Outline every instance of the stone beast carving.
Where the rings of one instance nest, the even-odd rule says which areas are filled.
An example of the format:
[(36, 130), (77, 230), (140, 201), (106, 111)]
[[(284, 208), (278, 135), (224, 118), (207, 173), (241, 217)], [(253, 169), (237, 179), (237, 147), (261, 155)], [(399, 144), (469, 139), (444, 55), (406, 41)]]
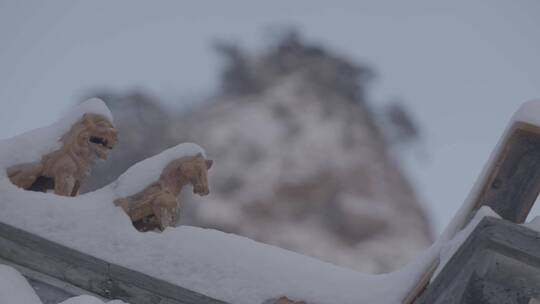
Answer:
[(152, 183), (140, 192), (125, 198), (119, 198), (114, 201), (115, 205), (120, 206), (130, 217), (134, 225), (139, 231), (146, 231), (156, 229), (162, 230), (176, 222), (177, 197), (185, 185), (192, 184), (194, 193), (203, 196), (209, 194), (207, 171), (211, 168), (213, 161), (205, 159), (200, 153), (195, 156), (182, 157), (171, 162), (164, 168), (158, 180)]
[(87, 113), (71, 127), (69, 131), (61, 137), (61, 148), (43, 156), (39, 163), (28, 163), (16, 165), (7, 169), (8, 176), (13, 184), (24, 189), (45, 192), (50, 189), (54, 189), (54, 193), (65, 196), (77, 196), (80, 186), (89, 173), (96, 158), (106, 159), (109, 151), (113, 148), (117, 141), (117, 132), (109, 120), (100, 115)]

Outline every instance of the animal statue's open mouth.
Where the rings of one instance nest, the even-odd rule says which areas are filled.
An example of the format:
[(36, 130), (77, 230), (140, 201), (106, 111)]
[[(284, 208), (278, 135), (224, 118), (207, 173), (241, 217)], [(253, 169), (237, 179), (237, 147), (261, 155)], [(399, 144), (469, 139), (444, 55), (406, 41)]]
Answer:
[(79, 188), (89, 173), (96, 159), (106, 160), (108, 154), (117, 142), (117, 131), (107, 118), (99, 114), (85, 113), (79, 120), (72, 125), (66, 133), (55, 139), (62, 145), (57, 149), (43, 155), (39, 163), (21, 163), (8, 168), (8, 175), (12, 183), (19, 187), (28, 190), (45, 191), (54, 189), (54, 194), (65, 196), (74, 196), (78, 194)]
[(194, 185), (193, 187), (193, 191), (194, 193), (199, 195), (204, 196), (209, 194), (209, 189), (200, 185)]
[(96, 144), (101, 145), (106, 148), (108, 149), (112, 149), (113, 147), (108, 145), (108, 141), (106, 139), (99, 137), (95, 136), (91, 136), (89, 140), (92, 143)]

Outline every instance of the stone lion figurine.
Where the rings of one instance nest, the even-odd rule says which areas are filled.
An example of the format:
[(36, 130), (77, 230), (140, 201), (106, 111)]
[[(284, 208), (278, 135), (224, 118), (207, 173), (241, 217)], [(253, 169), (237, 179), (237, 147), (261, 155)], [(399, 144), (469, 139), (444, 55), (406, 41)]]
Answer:
[(87, 113), (71, 127), (69, 131), (61, 137), (62, 144), (61, 148), (43, 156), (38, 163), (28, 163), (15, 165), (7, 169), (8, 176), (14, 185), (29, 190), (46, 192), (47, 190), (54, 189), (54, 193), (64, 196), (76, 196), (81, 185), (90, 172), (91, 167), (96, 159), (106, 159), (109, 152), (117, 142), (117, 132), (109, 120), (100, 115)]
[(193, 193), (203, 196), (209, 194), (207, 172), (211, 167), (214, 161), (206, 159), (200, 153), (195, 156), (190, 156), (179, 158), (169, 163), (163, 170), (158, 180), (147, 186), (141, 191), (125, 198), (119, 198), (114, 201), (114, 204), (121, 207), (130, 217), (135, 227), (140, 231), (147, 231), (156, 229), (163, 230), (167, 227), (172, 225), (176, 222), (177, 198), (183, 187), (189, 184), (193, 185)]

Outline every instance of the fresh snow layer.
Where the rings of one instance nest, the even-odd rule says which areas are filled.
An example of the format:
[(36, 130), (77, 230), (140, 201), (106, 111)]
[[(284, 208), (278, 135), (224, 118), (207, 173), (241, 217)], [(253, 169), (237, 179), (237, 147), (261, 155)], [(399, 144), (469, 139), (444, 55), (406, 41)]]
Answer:
[(39, 298), (23, 276), (13, 268), (6, 265), (0, 264), (0, 304), (42, 304)]
[(540, 126), (540, 100), (531, 100), (522, 104), (522, 105), (515, 113), (512, 118), (512, 123), (517, 122), (521, 122), (528, 123), (533, 125)]
[[(165, 164), (175, 158), (205, 152), (195, 144), (181, 144), (132, 167), (116, 181), (101, 189), (75, 197), (62, 197), (54, 194), (25, 191), (11, 184), (5, 173), (0, 175), (0, 221), (113, 263), (156, 277), (209, 296), (235, 304), (256, 304), (268, 299), (285, 295), (290, 298), (303, 300), (309, 303), (337, 303), (344, 304), (371, 303), (396, 304), (400, 302), (424, 271), (438, 256), (444, 242), (437, 242), (419, 258), (397, 272), (381, 275), (367, 275), (235, 235), (214, 230), (185, 226), (167, 229), (162, 233), (141, 233), (134, 229), (127, 215), (112, 203), (116, 197), (132, 194), (141, 189), (158, 176)], [(0, 164), (5, 168), (30, 159), (39, 159), (36, 155), (49, 152), (56, 141), (69, 126), (66, 121), (73, 122), (85, 111), (107, 112), (101, 102), (93, 100), (72, 111), (58, 123), (0, 142)], [(81, 302), (66, 302), (72, 304)]]
[(540, 216), (537, 216), (532, 219), (532, 220), (525, 224), (523, 225), (526, 227), (533, 230), (540, 232)]
[(200, 153), (204, 157), (206, 158), (205, 151), (198, 145), (191, 143), (183, 143), (164, 151), (159, 154), (138, 163), (131, 167), (115, 181), (112, 185), (116, 193), (120, 196), (126, 196), (131, 195), (143, 189), (144, 186), (148, 185), (158, 179), (164, 167), (172, 161), (183, 156), (194, 156)]
[(115, 300), (106, 302), (104, 302), (94, 297), (86, 295), (82, 295), (80, 296), (74, 297), (60, 303), (58, 304), (106, 304), (104, 303), (111, 304), (128, 304), (124, 302), (119, 300)]

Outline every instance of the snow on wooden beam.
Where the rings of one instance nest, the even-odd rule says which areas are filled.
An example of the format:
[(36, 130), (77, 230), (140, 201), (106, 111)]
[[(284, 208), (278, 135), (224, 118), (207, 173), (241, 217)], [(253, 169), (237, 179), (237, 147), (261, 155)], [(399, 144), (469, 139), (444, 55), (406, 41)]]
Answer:
[(12, 267), (25, 277), (30, 285), (43, 303), (60, 303), (70, 298), (81, 295), (87, 295), (95, 297), (101, 300), (105, 300), (106, 299), (98, 295), (77, 287), (64, 281), (55, 278), (42, 273), (0, 258), (0, 265), (6, 265)]
[(164, 281), (99, 259), (45, 239), (6, 224), (0, 222), (0, 258), (78, 287), (89, 292), (111, 299), (120, 299), (133, 304), (149, 304), (153, 303), (170, 304), (226, 304), (226, 303)]
[(540, 127), (527, 123), (521, 122), (515, 124), (512, 128), (488, 174), (487, 179), (484, 184), (481, 191), (475, 201), (475, 210), (484, 205), (488, 205), (492, 209), (504, 219), (519, 223), (524, 222), (540, 191)]
[[(443, 242), (450, 240), (469, 223), (477, 210), (484, 206), (488, 206), (504, 219), (518, 223), (524, 222), (540, 192), (540, 100), (525, 102), (515, 113), (467, 198), (454, 217), (442, 234), (438, 241)], [(435, 260), (424, 270), (424, 275), (420, 277), (415, 285), (404, 299), (402, 304), (410, 304), (420, 295), (429, 283), (434, 272), (437, 268), (439, 261)]]
[(478, 225), (468, 238), (445, 266), (442, 271), (427, 288), (420, 298), (416, 300), (414, 304), (447, 304), (490, 303), (527, 303), (531, 300), (540, 296), (540, 236), (540, 232), (503, 220), (485, 217)]

